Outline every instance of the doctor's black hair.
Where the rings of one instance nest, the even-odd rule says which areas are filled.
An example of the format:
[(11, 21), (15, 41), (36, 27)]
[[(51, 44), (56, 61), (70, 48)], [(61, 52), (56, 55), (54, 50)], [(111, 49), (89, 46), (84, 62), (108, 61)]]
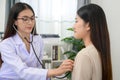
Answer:
[[(10, 13), (9, 12), (8, 21), (7, 21), (7, 26), (5, 27), (5, 32), (4, 32), (3, 40), (9, 37), (14, 36), (16, 34), (16, 30), (13, 27), (13, 25), (15, 26), (16, 29), (18, 28), (14, 25), (14, 22), (17, 20), (17, 18), (20, 12), (27, 9), (30, 9), (33, 13), (34, 16), (35, 16), (35, 14), (31, 6), (26, 3), (18, 2), (18, 3), (16, 3), (15, 5), (13, 5), (13, 7), (10, 9)], [(36, 33), (36, 27), (34, 26), (35, 27), (35, 31), (33, 31), (34, 29), (32, 30), (32, 32), (31, 32), (34, 35), (38, 34)], [(33, 32), (35, 32), (33, 33)]]

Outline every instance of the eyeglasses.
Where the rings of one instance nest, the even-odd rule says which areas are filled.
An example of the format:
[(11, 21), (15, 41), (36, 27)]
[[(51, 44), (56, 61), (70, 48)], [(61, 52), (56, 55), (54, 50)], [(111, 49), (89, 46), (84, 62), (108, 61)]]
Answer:
[(35, 18), (38, 18), (34, 16), (32, 17), (25, 16), (21, 18), (17, 18), (17, 20), (21, 20), (25, 23), (29, 23), (31, 20), (31, 22), (35, 22)]

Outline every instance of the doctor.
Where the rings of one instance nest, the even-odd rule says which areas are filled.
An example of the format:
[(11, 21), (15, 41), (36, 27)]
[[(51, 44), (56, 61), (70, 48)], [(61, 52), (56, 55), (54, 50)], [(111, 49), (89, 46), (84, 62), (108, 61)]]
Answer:
[(42, 60), (43, 52), (43, 42), (40, 36), (38, 35), (36, 35), (35, 26), (35, 15), (33, 10), (28, 4), (24, 3), (17, 3), (11, 8), (10, 12), (6, 28), (2, 42), (1, 41), (0, 46), (1, 58), (3, 62), (0, 69), (0, 80), (46, 80), (52, 77), (60, 75), (68, 71), (71, 71), (73, 67), (73, 61), (69, 60), (65, 60), (58, 68), (54, 69), (44, 69), (44, 67), (41, 61)]

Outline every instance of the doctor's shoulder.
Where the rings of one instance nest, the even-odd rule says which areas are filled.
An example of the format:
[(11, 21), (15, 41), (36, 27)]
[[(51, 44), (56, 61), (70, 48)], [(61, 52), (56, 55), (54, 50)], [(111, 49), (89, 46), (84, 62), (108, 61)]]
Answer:
[(14, 46), (14, 42), (12, 38), (10, 37), (8, 38), (7, 38), (1, 41), (0, 44), (0, 49), (2, 49), (6, 47), (11, 48)]
[(43, 43), (43, 39), (40, 34), (35, 35), (33, 37), (34, 39), (33, 40), (34, 42), (38, 42)]

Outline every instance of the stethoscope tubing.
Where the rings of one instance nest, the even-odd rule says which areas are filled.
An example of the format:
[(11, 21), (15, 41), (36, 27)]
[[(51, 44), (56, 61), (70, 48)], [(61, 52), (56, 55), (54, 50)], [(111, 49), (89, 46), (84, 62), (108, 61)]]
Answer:
[[(33, 44), (33, 34), (32, 36), (32, 40), (30, 41), (27, 40), (27, 38), (25, 38), (26, 41), (31, 44), (33, 51), (38, 61), (42, 67), (44, 69), (45, 69), (45, 65), (42, 63), (37, 55), (33, 45), (32, 42)], [(70, 73), (66, 73), (66, 75), (61, 77), (55, 76), (53, 77), (60, 79), (62, 79), (68, 76)]]

